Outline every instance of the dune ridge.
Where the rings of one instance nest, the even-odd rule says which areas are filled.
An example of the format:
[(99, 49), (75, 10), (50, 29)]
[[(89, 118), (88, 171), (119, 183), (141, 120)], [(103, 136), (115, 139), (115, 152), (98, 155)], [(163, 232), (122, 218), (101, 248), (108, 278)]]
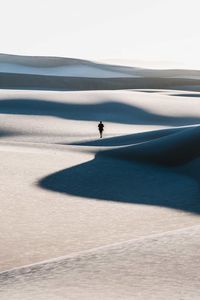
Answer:
[(81, 90), (138, 89), (178, 89), (200, 91), (200, 71), (196, 70), (158, 70), (138, 68), (123, 66), (104, 64), (79, 59), (52, 57), (21, 56), (0, 54), (0, 88), (19, 89), (58, 90)]
[(103, 154), (122, 159), (145, 161), (154, 163), (158, 163), (168, 165), (180, 165), (188, 162), (197, 158), (200, 154), (200, 126), (196, 126), (191, 128), (186, 128), (167, 134), (168, 130), (165, 135), (143, 143), (138, 145), (128, 146), (121, 148), (108, 151), (103, 153)]
[[(200, 300), (199, 282), (200, 200), (199, 192), (200, 142), (200, 85), (199, 71), (185, 70), (153, 70), (101, 64), (84, 60), (47, 57), (31, 57), (0, 55), (0, 182), (0, 217), (1, 221), (0, 240), (0, 300), (76, 300), (80, 299), (87, 300), (170, 300)], [(101, 119), (105, 125), (104, 138), (99, 140), (98, 123)]]
[(56, 57), (38, 56), (34, 56), (12, 55), (0, 53), (0, 64), (6, 64), (23, 66), (39, 68), (53, 68), (66, 66), (79, 65), (79, 66), (84, 65), (96, 67), (96, 68), (116, 72), (121, 72), (131, 76), (138, 75), (145, 77), (169, 77), (190, 78), (190, 77), (198, 79), (200, 76), (200, 70), (174, 69), (149, 69), (134, 67), (120, 65), (108, 64), (101, 63), (75, 58)]
[(143, 77), (141, 78), (137, 77), (133, 78), (129, 77), (113, 78), (112, 77), (106, 78), (96, 77), (92, 78), (88, 77), (75, 77), (53, 76), (36, 75), (26, 74), (4, 73), (0, 73), (0, 89), (11, 89), (46, 90), (61, 91), (76, 90), (80, 91), (89, 90), (108, 90), (131, 89), (159, 89), (184, 90), (189, 91), (191, 90), (199, 92), (200, 90), (200, 79), (190, 79), (172, 78), (148, 77)]
[(61, 264), (67, 264), (68, 260), (75, 259), (75, 261), (78, 257), (83, 256), (87, 256), (94, 253), (112, 249), (126, 245), (128, 245), (134, 243), (141, 242), (145, 240), (149, 240), (166, 236), (173, 234), (177, 234), (182, 233), (191, 229), (197, 229), (197, 231), (199, 226), (194, 226), (188, 227), (174, 230), (160, 233), (158, 234), (154, 234), (142, 237), (136, 239), (128, 240), (107, 245), (79, 252), (77, 253), (72, 253), (71, 255), (54, 258), (52, 258), (46, 261), (43, 261), (28, 265), (18, 267), (0, 272), (0, 283), (4, 284), (4, 280), (1, 279), (4, 278), (12, 278), (13, 280), (17, 280), (19, 275), (20, 276), (28, 276), (29, 278), (29, 273), (37, 271), (39, 272), (44, 269), (45, 273), (55, 268)]
[[(69, 299), (77, 299), (81, 296), (83, 299), (92, 298), (95, 294), (95, 299), (115, 297), (118, 299), (124, 298), (130, 300), (133, 294), (130, 288), (131, 284), (135, 286), (136, 299), (155, 299), (155, 297), (166, 299), (170, 297), (179, 298), (181, 288), (182, 294), (191, 293), (193, 299), (198, 299), (199, 293), (197, 288), (199, 279), (195, 274), (199, 266), (199, 258), (198, 254), (192, 255), (198, 248), (199, 226), (194, 226), (189, 228), (185, 228), (157, 235), (153, 235), (148, 237), (104, 247), (77, 255), (23, 268), (0, 274), (2, 295), (3, 299), (7, 297), (15, 297), (12, 299), (18, 299), (22, 296), (27, 298), (36, 297), (43, 300), (46, 294), (51, 299), (63, 299), (68, 295)], [(9, 291), (4, 289), (4, 280), (8, 281), (12, 288)], [(121, 282), (119, 274), (126, 274), (126, 282)], [(188, 263), (193, 267), (189, 270), (187, 269)], [(179, 266), (175, 272), (174, 268), (175, 264)], [(41, 288), (37, 289), (38, 283)], [(162, 277), (159, 276), (161, 271)], [(181, 285), (184, 281), (185, 285)]]

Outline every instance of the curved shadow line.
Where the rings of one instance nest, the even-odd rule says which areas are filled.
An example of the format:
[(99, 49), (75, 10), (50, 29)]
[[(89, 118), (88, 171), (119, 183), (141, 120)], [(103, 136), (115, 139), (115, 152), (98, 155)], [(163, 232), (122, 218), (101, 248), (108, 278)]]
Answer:
[(199, 187), (195, 180), (185, 174), (177, 172), (177, 168), (172, 168), (156, 165), (133, 162), (117, 159), (113, 159), (97, 155), (96, 158), (91, 161), (69, 168), (59, 171), (44, 178), (39, 181), (38, 185), (43, 188), (55, 192), (98, 200), (128, 203), (132, 203), (165, 207), (181, 210), (197, 214), (200, 214), (200, 206)]
[(101, 147), (108, 146), (122, 146), (140, 143), (146, 142), (160, 138), (186, 129), (189, 127), (180, 127), (178, 128), (173, 128), (157, 130), (150, 131), (137, 133), (128, 135), (118, 136), (90, 141), (82, 142), (77, 142), (65, 144), (65, 145), (69, 145), (90, 146), (103, 146)]
[(105, 122), (109, 122), (125, 124), (157, 125), (170, 125), (174, 126), (189, 125), (196, 124), (200, 122), (200, 117), (184, 117), (163, 116), (153, 113), (147, 111), (141, 108), (135, 106), (113, 101), (95, 104), (72, 104), (52, 101), (48, 101), (36, 99), (10, 99), (6, 100), (0, 100), (0, 114), (14, 114), (29, 115), (52, 116), (59, 117), (65, 119), (77, 120), (92, 121), (96, 121), (101, 119)]

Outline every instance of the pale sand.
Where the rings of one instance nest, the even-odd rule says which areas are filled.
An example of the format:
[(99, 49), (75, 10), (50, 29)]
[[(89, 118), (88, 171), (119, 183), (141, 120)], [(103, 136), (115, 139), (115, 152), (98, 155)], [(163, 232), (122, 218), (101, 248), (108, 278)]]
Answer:
[(55, 260), (49, 261), (36, 265), (14, 270), (0, 275), (4, 285), (3, 284), (1, 300), (14, 299), (25, 299), (29, 300), (36, 299), (42, 300), (47, 299), (53, 300), (68, 299), (104, 299), (108, 300), (113, 299), (136, 299), (140, 300), (147, 299), (162, 299), (166, 300), (171, 299), (199, 299), (199, 250), (200, 226), (195, 226), (162, 234), (152, 235), (145, 238), (119, 243), (106, 247), (95, 249)]
[[(1, 184), (1, 241), (0, 264), (1, 272), (18, 267), (64, 256), (58, 263), (52, 260), (50, 269), (44, 264), (26, 269), (0, 274), (1, 286), (1, 300), (31, 299), (149, 299), (200, 299), (199, 280), (200, 257), (198, 253), (199, 237), (199, 184), (197, 151), (191, 151), (199, 147), (199, 134), (200, 106), (198, 97), (169, 90), (153, 93), (127, 91), (61, 92), (17, 91), (1, 90), (0, 95), (0, 146), (1, 168), (0, 176)], [(105, 140), (94, 142), (98, 138), (97, 123), (101, 118), (105, 123)], [(169, 149), (173, 166), (166, 165), (165, 159), (169, 152), (165, 149)], [(91, 250), (103, 246), (109, 246), (103, 249)], [(182, 159), (177, 167), (180, 152)]]
[(0, 88), (3, 89), (51, 90), (65, 91), (72, 90), (108, 90), (131, 89), (169, 89), (178, 90), (178, 89), (194, 91), (200, 91), (200, 70), (164, 69), (148, 69), (125, 66), (106, 64), (78, 59), (54, 57), (41, 57), (23, 56), (0, 54)]

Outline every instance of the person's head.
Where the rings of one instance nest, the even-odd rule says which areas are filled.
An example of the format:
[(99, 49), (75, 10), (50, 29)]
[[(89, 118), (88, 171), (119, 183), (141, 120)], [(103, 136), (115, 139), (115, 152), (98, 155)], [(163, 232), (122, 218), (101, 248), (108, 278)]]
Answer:
[(102, 124), (102, 121), (99, 122)]

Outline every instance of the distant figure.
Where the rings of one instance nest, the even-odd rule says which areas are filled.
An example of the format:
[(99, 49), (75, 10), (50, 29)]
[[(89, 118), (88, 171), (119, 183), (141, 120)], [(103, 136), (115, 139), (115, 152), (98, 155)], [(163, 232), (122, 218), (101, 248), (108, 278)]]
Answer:
[(102, 138), (102, 136), (104, 128), (104, 125), (101, 120), (100, 123), (98, 125), (99, 132), (100, 134), (100, 138)]

